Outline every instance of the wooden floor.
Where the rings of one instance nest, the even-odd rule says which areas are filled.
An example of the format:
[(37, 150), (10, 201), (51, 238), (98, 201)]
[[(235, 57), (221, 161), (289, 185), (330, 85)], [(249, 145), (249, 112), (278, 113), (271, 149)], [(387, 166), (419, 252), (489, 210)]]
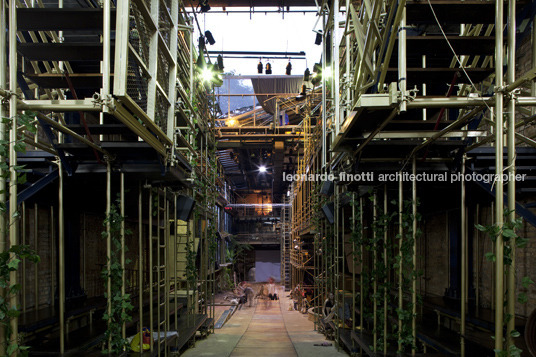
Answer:
[(254, 314), (245, 333), (241, 338), (231, 354), (232, 357), (253, 356), (269, 356), (276, 357), (283, 356), (287, 357), (298, 356), (287, 332), (281, 311), (280, 300), (268, 301), (259, 301), (256, 306)]

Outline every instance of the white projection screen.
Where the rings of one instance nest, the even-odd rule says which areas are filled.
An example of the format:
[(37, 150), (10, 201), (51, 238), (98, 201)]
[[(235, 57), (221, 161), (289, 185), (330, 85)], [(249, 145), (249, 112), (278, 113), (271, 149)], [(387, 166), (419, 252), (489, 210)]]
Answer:
[(264, 282), (268, 281), (269, 277), (273, 277), (275, 281), (280, 282), (281, 278), (280, 267), (281, 267), (280, 258), (280, 250), (255, 250), (255, 282)]

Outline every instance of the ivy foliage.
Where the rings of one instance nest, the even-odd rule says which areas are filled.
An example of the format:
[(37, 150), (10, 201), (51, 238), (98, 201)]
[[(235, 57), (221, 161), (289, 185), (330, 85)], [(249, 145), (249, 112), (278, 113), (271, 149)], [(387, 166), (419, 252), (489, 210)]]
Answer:
[[(18, 293), (21, 289), (20, 284), (10, 282), (10, 273), (17, 271), (22, 261), (27, 260), (34, 263), (39, 263), (40, 257), (27, 245), (14, 245), (0, 254), (0, 288), (3, 289), (0, 299), (0, 324), (4, 327), (6, 336), (2, 343), (5, 351), (8, 356), (15, 355), (27, 356), (29, 351), (29, 347), (21, 345), (19, 342), (12, 339), (13, 331), (10, 324), (11, 319), (16, 318), (20, 315), (20, 307), (11, 305), (10, 298)], [(0, 160), (1, 177), (4, 179), (10, 179), (10, 169), (13, 168), (16, 173), (17, 179), (15, 184), (22, 184), (26, 183), (25, 165), (11, 165), (8, 161)], [(27, 132), (34, 134), (38, 131), (35, 122), (35, 113), (28, 111), (17, 115), (17, 125)], [(14, 150), (18, 153), (26, 152), (26, 146), (23, 139), (18, 139), (13, 143), (5, 138), (0, 138), (0, 156), (5, 158), (9, 157), (9, 149), (11, 144), (14, 144)], [(2, 123), (7, 127), (11, 127), (13, 123), (13, 118), (1, 117)], [(5, 214), (9, 210), (5, 202), (0, 202), (0, 214)], [(17, 211), (13, 214), (13, 218), (18, 219), (21, 214)], [(9, 226), (6, 232), (0, 232), (0, 234), (8, 234)]]
[[(109, 215), (105, 219), (103, 224), (105, 227), (110, 224), (110, 235), (112, 246), (108, 263), (104, 268), (101, 274), (104, 281), (105, 289), (107, 286), (108, 277), (111, 281), (111, 313), (106, 312), (103, 316), (103, 319), (108, 322), (108, 327), (105, 333), (106, 340), (111, 342), (107, 349), (102, 352), (106, 354), (121, 353), (128, 349), (129, 344), (127, 339), (122, 338), (122, 324), (132, 320), (130, 313), (133, 309), (131, 301), (131, 297), (129, 293), (122, 294), (122, 288), (124, 271), (121, 265), (121, 252), (122, 248), (121, 239), (121, 228), (124, 218), (120, 213), (119, 208), (120, 202), (119, 198), (111, 206)], [(102, 233), (102, 238), (109, 238), (106, 229)], [(125, 229), (125, 236), (132, 234), (131, 230)], [(130, 264), (130, 259), (126, 259), (124, 264)], [(125, 254), (129, 249), (124, 246)], [(105, 292), (105, 299), (109, 295)]]
[[(502, 226), (495, 224), (487, 225), (475, 224), (475, 228), (487, 234), (494, 244), (498, 238), (502, 236), (504, 248), (503, 250), (504, 254), (503, 261), (504, 266), (508, 267), (512, 267), (513, 257), (513, 249), (516, 248), (522, 249), (526, 247), (528, 243), (528, 238), (519, 236), (516, 232), (523, 228), (524, 223), (522, 217), (517, 217), (511, 221), (509, 217), (511, 212), (505, 212)], [(523, 351), (514, 344), (507, 346), (507, 350), (494, 350), (497, 356), (502, 357), (520, 357)], [(535, 283), (530, 277), (524, 276), (521, 280), (522, 287), (526, 290)], [(525, 292), (521, 292), (517, 294), (517, 302), (524, 304), (529, 300)], [(484, 257), (491, 262), (496, 262), (496, 255), (492, 252), (487, 252)], [(504, 322), (505, 326), (514, 316), (506, 313)], [(516, 329), (510, 332), (511, 337), (516, 338), (521, 335)], [(508, 292), (505, 291), (504, 301), (505, 307), (508, 302)], [(505, 275), (509, 272), (505, 269)]]
[(10, 323), (11, 318), (17, 318), (20, 314), (20, 310), (18, 306), (11, 306), (10, 297), (16, 295), (21, 289), (21, 285), (11, 283), (10, 278), (10, 273), (18, 270), (20, 264), (24, 259), (37, 264), (41, 258), (27, 245), (15, 245), (0, 254), (0, 288), (3, 289), (3, 293), (0, 297), (0, 323), (4, 328), (6, 333), (6, 337), (2, 343), (7, 355), (9, 356), (19, 354), (23, 356), (27, 356), (29, 348), (28, 346), (19, 345), (19, 341), (12, 341), (11, 337), (13, 333)]

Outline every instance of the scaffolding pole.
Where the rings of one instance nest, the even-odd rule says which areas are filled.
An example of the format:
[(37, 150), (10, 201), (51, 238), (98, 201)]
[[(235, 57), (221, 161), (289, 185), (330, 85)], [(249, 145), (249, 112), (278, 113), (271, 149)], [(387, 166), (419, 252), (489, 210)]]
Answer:
[[(111, 164), (108, 158), (106, 161), (106, 227), (106, 235), (107, 239), (106, 241), (107, 271), (107, 308), (108, 320), (107, 322), (108, 330), (110, 330), (112, 315), (112, 300), (111, 263), (111, 222), (110, 218), (111, 208)], [(111, 350), (112, 346), (112, 337), (110, 333), (107, 341), (108, 345), (108, 350)]]
[[(417, 236), (417, 191), (416, 180), (412, 180), (412, 238), (413, 242), (412, 257), (413, 270), (415, 271), (417, 267), (417, 244), (416, 240)], [(416, 340), (417, 330), (416, 326), (417, 308), (417, 278), (415, 274), (413, 274), (412, 281), (412, 337), (413, 341), (412, 346), (412, 355), (415, 355), (416, 351)], [(416, 156), (413, 156), (412, 165), (412, 172), (415, 178), (416, 172)]]
[(461, 308), (460, 317), (460, 341), (461, 357), (465, 356), (465, 343), (466, 321), (466, 303), (467, 297), (466, 282), (468, 277), (467, 272), (467, 245), (468, 243), (466, 225), (466, 192), (465, 181), (463, 178), (465, 174), (465, 153), (461, 165), (462, 180), (461, 181), (461, 204), (460, 208), (461, 212), (461, 224), (460, 222), (461, 230), (461, 289), (460, 310)]
[[(495, 162), (497, 179), (495, 196), (496, 222), (497, 227), (502, 229), (503, 225), (503, 181), (502, 177), (503, 169), (503, 150), (504, 146), (503, 139), (504, 131), (503, 122), (504, 88), (503, 71), (503, 58), (504, 54), (503, 47), (503, 30), (504, 26), (503, 21), (503, 5), (504, 0), (496, 0), (495, 19), (495, 40), (496, 54), (495, 75), (497, 91), (495, 97), (496, 101), (495, 110), (495, 131), (496, 153)], [(503, 351), (503, 330), (504, 296), (504, 246), (502, 234), (498, 234), (495, 244), (496, 255), (495, 270), (495, 343), (495, 350)]]
[[(16, 93), (17, 89), (17, 39), (16, 32), (17, 28), (16, 5), (16, 0), (9, 0), (9, 29), (8, 33), (9, 39), (9, 88), (10, 92), (9, 103), (9, 117), (11, 120), (11, 124), (9, 142), (9, 169), (10, 173), (9, 196), (9, 235), (10, 247), (18, 245), (17, 208), (17, 172), (16, 168), (17, 164), (17, 155), (15, 148), (17, 137), (17, 97)], [(9, 344), (17, 344), (18, 340), (18, 319), (14, 317), (10, 319), (11, 333), (11, 339)], [(10, 279), (10, 286), (17, 284), (17, 271), (11, 271), (9, 275)], [(10, 294), (9, 300), (11, 308), (16, 308), (17, 304), (17, 294)], [(11, 253), (12, 258), (15, 253)], [(12, 355), (16, 355), (15, 351)]]
[[(511, 259), (511, 263), (507, 270), (507, 316), (508, 316), (506, 333), (507, 339), (507, 348), (510, 352), (510, 347), (514, 345), (514, 338), (512, 334), (515, 329), (515, 316), (516, 290), (515, 263), (516, 245), (515, 238), (511, 238), (509, 242)], [(515, 77), (516, 33), (516, 1), (508, 1), (508, 24), (507, 39), (508, 43), (507, 62), (507, 83), (511, 84), (515, 82)], [(515, 141), (516, 137), (515, 128), (515, 96), (511, 92), (511, 97), (508, 103), (508, 119), (507, 144), (508, 148), (507, 153), (507, 164), (509, 177), (512, 178), (516, 174), (515, 159), (516, 154)], [(508, 219), (511, 224), (515, 222), (516, 216), (515, 210), (516, 202), (516, 183), (514, 179), (509, 179), (507, 184), (508, 200)]]

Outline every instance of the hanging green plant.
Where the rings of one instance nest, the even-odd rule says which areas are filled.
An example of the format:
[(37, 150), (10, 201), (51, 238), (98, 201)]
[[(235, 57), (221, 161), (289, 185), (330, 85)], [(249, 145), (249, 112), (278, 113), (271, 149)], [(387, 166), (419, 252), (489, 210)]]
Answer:
[[(528, 239), (520, 236), (516, 233), (523, 228), (524, 222), (522, 217), (516, 217), (512, 222), (509, 217), (510, 212), (504, 212), (504, 224), (500, 226), (494, 224), (486, 225), (475, 224), (475, 228), (487, 234), (495, 244), (499, 236), (503, 236), (504, 254), (503, 258), (504, 266), (511, 267), (513, 260), (513, 250), (514, 246), (517, 248), (522, 249), (526, 247), (528, 243)], [(506, 350), (494, 350), (497, 356), (502, 357), (520, 357), (523, 351), (514, 344), (508, 345)], [(521, 280), (524, 289), (528, 289), (531, 285), (535, 285), (534, 281), (529, 276), (524, 276)], [(528, 298), (525, 292), (517, 293), (517, 302), (523, 304), (527, 303)], [(484, 257), (491, 262), (496, 262), (496, 255), (492, 252), (487, 252)], [(516, 317), (506, 313), (504, 321), (505, 327), (509, 321)], [(512, 338), (517, 338), (521, 335), (517, 330), (513, 330), (510, 334)], [(508, 301), (507, 290), (504, 293), (504, 304), (507, 305)], [(507, 270), (505, 270), (505, 277), (507, 274)], [(507, 340), (503, 337), (503, 341)]]
[[(112, 243), (112, 247), (108, 263), (104, 268), (101, 274), (106, 288), (109, 278), (111, 281), (111, 296), (109, 300), (111, 304), (110, 309), (103, 316), (103, 320), (107, 321), (107, 329), (105, 332), (106, 341), (110, 341), (108, 348), (103, 351), (104, 354), (121, 353), (129, 348), (129, 344), (127, 339), (122, 338), (122, 324), (132, 320), (130, 313), (133, 307), (130, 294), (122, 294), (123, 279), (124, 271), (121, 265), (121, 252), (122, 248), (121, 239), (121, 228), (124, 218), (120, 213), (118, 207), (120, 203), (119, 198), (115, 203), (111, 205), (110, 212), (102, 224), (106, 227), (109, 223), (110, 229), (110, 238)], [(105, 229), (101, 234), (103, 238), (108, 238), (108, 233)], [(127, 229), (124, 233), (126, 236), (133, 233)], [(131, 259), (126, 259), (124, 264), (129, 264)], [(124, 249), (125, 253), (129, 250), (125, 245)], [(105, 299), (109, 295), (105, 292)]]
[[(20, 284), (11, 282), (9, 273), (17, 271), (21, 262), (25, 260), (35, 263), (40, 262), (40, 258), (28, 245), (13, 245), (8, 249), (0, 254), (0, 286), (3, 290), (0, 300), (0, 324), (5, 328), (5, 339), (1, 342), (5, 351), (8, 356), (15, 355), (28, 356), (29, 346), (21, 345), (19, 341), (12, 338), (14, 332), (11, 327), (10, 323), (13, 318), (17, 318), (20, 314), (20, 307), (11, 305), (11, 297), (16, 296), (21, 289)], [(29, 111), (17, 115), (17, 125), (27, 132), (35, 134), (37, 130), (35, 118), (35, 113)], [(24, 165), (10, 165), (6, 160), (0, 163), (0, 168), (3, 172), (2, 177), (7, 180), (10, 176), (10, 169), (14, 168), (17, 178), (17, 184), (24, 184), (26, 181), (26, 175), (24, 171)], [(0, 138), (0, 156), (5, 157), (9, 157), (9, 149), (11, 142)], [(15, 152), (26, 152), (26, 146), (23, 139), (17, 139), (14, 144), (14, 148)], [(2, 123), (7, 127), (11, 127), (13, 123), (12, 118), (1, 117)], [(9, 210), (5, 202), (0, 202), (0, 214), (4, 214)], [(20, 216), (17, 210), (12, 217), (16, 219)], [(8, 235), (9, 226), (4, 234)]]

